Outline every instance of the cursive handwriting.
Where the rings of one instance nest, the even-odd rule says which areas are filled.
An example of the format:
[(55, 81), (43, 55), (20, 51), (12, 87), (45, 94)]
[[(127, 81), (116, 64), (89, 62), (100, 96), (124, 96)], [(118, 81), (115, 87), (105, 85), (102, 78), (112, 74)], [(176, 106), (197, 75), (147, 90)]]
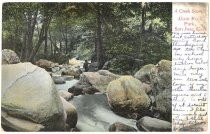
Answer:
[[(186, 7), (187, 9), (180, 10), (178, 5), (174, 13), (175, 18), (174, 22), (172, 40), (173, 40), (172, 44), (173, 56), (173, 65), (172, 93), (173, 127), (173, 131), (180, 131), (184, 128), (198, 124), (204, 123), (207, 118), (207, 101), (208, 65), (208, 45), (207, 43), (208, 35), (205, 28), (197, 30), (199, 29), (197, 28), (202, 26), (197, 22), (200, 22), (199, 15), (205, 10), (196, 10), (191, 7)], [(193, 16), (196, 14), (191, 14), (187, 16), (185, 14), (193, 11), (197, 11), (196, 16)], [(185, 129), (185, 131), (193, 131), (189, 129)], [(176, 25), (177, 22), (180, 25)], [(198, 130), (203, 130), (202, 128)]]

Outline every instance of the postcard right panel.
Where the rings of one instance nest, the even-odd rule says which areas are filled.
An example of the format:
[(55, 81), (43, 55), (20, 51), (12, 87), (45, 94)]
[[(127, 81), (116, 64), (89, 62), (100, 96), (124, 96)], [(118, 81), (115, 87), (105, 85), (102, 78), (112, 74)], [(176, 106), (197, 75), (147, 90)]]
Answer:
[(173, 28), (172, 26), (173, 33), (172, 38), (173, 42), (172, 45), (172, 55), (173, 59), (172, 66), (173, 64), (172, 71), (172, 105), (173, 131), (207, 131), (208, 118), (207, 114), (208, 78), (208, 3), (173, 3)]

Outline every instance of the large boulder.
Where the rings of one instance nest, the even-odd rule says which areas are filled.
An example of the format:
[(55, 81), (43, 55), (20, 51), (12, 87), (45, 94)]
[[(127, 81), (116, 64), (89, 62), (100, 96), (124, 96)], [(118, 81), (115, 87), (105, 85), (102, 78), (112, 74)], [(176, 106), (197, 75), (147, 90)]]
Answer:
[(151, 69), (152, 69), (156, 66), (152, 64), (148, 64), (148, 65), (143, 66), (139, 71), (135, 73), (134, 77), (139, 80), (147, 87), (147, 91), (145, 91), (149, 94), (152, 90), (151, 82), (152, 80), (151, 81), (151, 76), (150, 72), (151, 74)]
[(65, 90), (60, 90), (58, 91), (60, 96), (60, 97), (64, 98), (67, 102), (68, 101), (73, 98), (73, 94), (72, 94)]
[(118, 78), (119, 78), (119, 76), (112, 73), (106, 70), (100, 70), (97, 72), (84, 72), (80, 75), (80, 79), (78, 83), (76, 84), (71, 88), (70, 87), (68, 91), (74, 94), (74, 95), (87, 94), (93, 94), (97, 92), (102, 92), (102, 93), (106, 92), (107, 87), (110, 82)]
[(52, 76), (52, 78), (55, 84), (62, 84), (66, 83), (65, 78), (60, 76)]
[(151, 76), (150, 72), (152, 71), (150, 70), (156, 66), (152, 64), (149, 64), (144, 66), (137, 72), (136, 73), (134, 76), (135, 78), (140, 80), (142, 82), (149, 84), (151, 83), (150, 76)]
[(170, 121), (172, 120), (172, 72), (171, 68), (172, 66), (172, 62), (170, 61), (165, 60), (161, 60), (156, 66), (156, 67), (151, 70), (151, 77), (152, 81), (151, 82), (153, 90), (153, 92), (156, 98), (156, 110), (162, 115), (165, 120)]
[(162, 118), (164, 118), (166, 120), (171, 122), (172, 120), (172, 98), (171, 100), (172, 96), (172, 92), (167, 90), (166, 90), (161, 93), (157, 95), (156, 100), (156, 107), (155, 109), (159, 112), (160, 112)]
[(168, 132), (172, 131), (172, 124), (169, 122), (162, 120), (146, 116), (137, 121), (137, 124), (136, 124), (139, 130), (143, 131), (152, 132), (163, 132), (167, 131)]
[(65, 112), (66, 112), (66, 122), (69, 126), (70, 128), (74, 128), (76, 126), (78, 117), (77, 118), (77, 113), (76, 109), (71, 103), (66, 101), (65, 99), (61, 97), (61, 98)]
[(153, 87), (156, 90), (154, 90), (156, 94), (162, 93), (165, 90), (171, 91), (172, 89), (172, 62), (167, 60), (162, 60), (158, 62), (154, 68), (152, 68), (151, 73), (151, 83)]
[(40, 67), (45, 69), (46, 70), (51, 70), (52, 72), (52, 68), (60, 65), (57, 63), (53, 63), (52, 61), (44, 60), (46, 59), (41, 59), (37, 61), (36, 62), (35, 64)]
[(68, 89), (68, 92), (72, 93), (75, 97), (76, 96), (84, 94), (93, 94), (97, 92), (100, 92), (91, 86), (89, 85), (84, 85), (79, 82), (77, 83)]
[(123, 117), (116, 114), (110, 109), (107, 98), (105, 94), (94, 94), (92, 95), (82, 95), (76, 96), (72, 99), (70, 101), (76, 108), (77, 109), (78, 117), (78, 121), (76, 127), (77, 128), (82, 131), (88, 132), (92, 132), (94, 131), (99, 132), (103, 132), (103, 131), (107, 132), (109, 130), (109, 126), (114, 123), (116, 122), (120, 122), (124, 124), (132, 127), (136, 129), (137, 129), (136, 125), (136, 121), (132, 119), (128, 119)]
[(75, 67), (67, 67), (66, 69), (62, 71), (62, 75), (67, 75), (74, 76), (74, 78), (79, 78), (79, 77), (82, 72), (80, 69), (81, 68)]
[(9, 49), (3, 49), (2, 52), (2, 64), (15, 64), (20, 62), (20, 60), (16, 53), (13, 51)]
[(107, 88), (107, 95), (111, 108), (116, 112), (123, 115), (125, 114), (129, 114), (135, 112), (143, 112), (149, 108), (150, 104), (150, 99), (147, 95), (146, 92), (146, 88), (143, 84), (143, 83), (136, 79), (131, 76), (121, 76), (121, 77), (109, 83), (108, 87)]
[(132, 132), (136, 132), (137, 130), (133, 127), (127, 125), (123, 123), (117, 122), (113, 123), (115, 124), (110, 125), (109, 130), (111, 132), (119, 132), (121, 131), (130, 132), (128, 131)]
[(45, 127), (43, 125), (29, 121), (24, 119), (16, 118), (12, 116), (11, 116), (6, 113), (2, 111), (1, 112), (1, 116), (2, 126), (3, 126), (5, 131), (17, 131), (26, 132), (30, 131), (35, 132), (44, 130)]
[[(11, 116), (17, 119), (23, 119), (33, 123), (41, 124), (44, 128), (43, 131), (59, 131), (64, 130), (65, 121), (64, 120), (64, 109), (60, 98), (53, 82), (49, 74), (43, 69), (33, 65), (30, 63), (18, 63), (20, 64), (8, 65), (2, 65), (2, 79), (1, 102), (1, 107), (2, 111)], [(13, 127), (13, 125), (10, 126), (2, 120), (2, 125), (11, 129), (12, 130), (18, 131), (17, 127)], [(35, 130), (31, 129), (30, 132)], [(15, 124), (18, 125), (18, 123)]]
[(100, 70), (97, 72), (85, 72), (81, 75), (80, 80), (83, 85), (85, 85), (89, 84), (93, 87), (101, 92), (106, 92), (107, 87), (110, 82), (118, 78), (119, 78), (119, 76), (112, 73), (106, 70)]

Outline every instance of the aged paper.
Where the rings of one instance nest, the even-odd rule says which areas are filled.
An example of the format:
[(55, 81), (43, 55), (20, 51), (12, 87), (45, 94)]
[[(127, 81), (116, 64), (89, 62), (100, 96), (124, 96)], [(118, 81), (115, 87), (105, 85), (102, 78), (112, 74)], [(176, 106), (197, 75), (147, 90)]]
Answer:
[(172, 47), (173, 53), (172, 52), (173, 60), (173, 64), (172, 71), (173, 69), (172, 90), (172, 101), (173, 131), (207, 131), (207, 106), (208, 72), (208, 23), (208, 4), (204, 3), (173, 3), (173, 33), (172, 37), (173, 41)]
[[(173, 22), (172, 27), (172, 41), (173, 39), (172, 48), (172, 55), (173, 59), (172, 64), (172, 103), (172, 126), (173, 132), (183, 132), (181, 131), (193, 132), (208, 131), (208, 95), (208, 67), (209, 63), (208, 56), (208, 18), (209, 20), (208, 11), (208, 3), (173, 3), (172, 22)], [(101, 112), (104, 117), (108, 120), (110, 117), (108, 114), (106, 115), (107, 110), (105, 108), (105, 112)], [(1, 131), (3, 131), (1, 127)]]

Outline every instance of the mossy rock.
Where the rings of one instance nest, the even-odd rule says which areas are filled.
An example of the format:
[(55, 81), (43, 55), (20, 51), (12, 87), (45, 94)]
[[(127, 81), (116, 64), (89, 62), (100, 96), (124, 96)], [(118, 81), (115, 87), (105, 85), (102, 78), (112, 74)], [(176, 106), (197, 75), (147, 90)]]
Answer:
[(30, 63), (20, 63), (18, 64), (2, 65), (2, 78), (1, 106), (2, 110), (8, 114), (16, 118), (23, 119), (27, 120), (31, 122), (40, 124), (44, 126), (46, 131), (53, 131), (64, 130), (64, 125), (65, 123), (63, 111), (64, 111), (63, 106), (53, 81), (48, 73), (43, 69), (39, 67), (35, 66)]
[(150, 100), (146, 93), (147, 88), (143, 85), (143, 83), (131, 76), (121, 76), (121, 77), (109, 83), (108, 87), (107, 88), (107, 96), (111, 107), (114, 111), (118, 112), (122, 112), (126, 114), (130, 114), (137, 111), (140, 112), (145, 110), (149, 108), (150, 104)]

